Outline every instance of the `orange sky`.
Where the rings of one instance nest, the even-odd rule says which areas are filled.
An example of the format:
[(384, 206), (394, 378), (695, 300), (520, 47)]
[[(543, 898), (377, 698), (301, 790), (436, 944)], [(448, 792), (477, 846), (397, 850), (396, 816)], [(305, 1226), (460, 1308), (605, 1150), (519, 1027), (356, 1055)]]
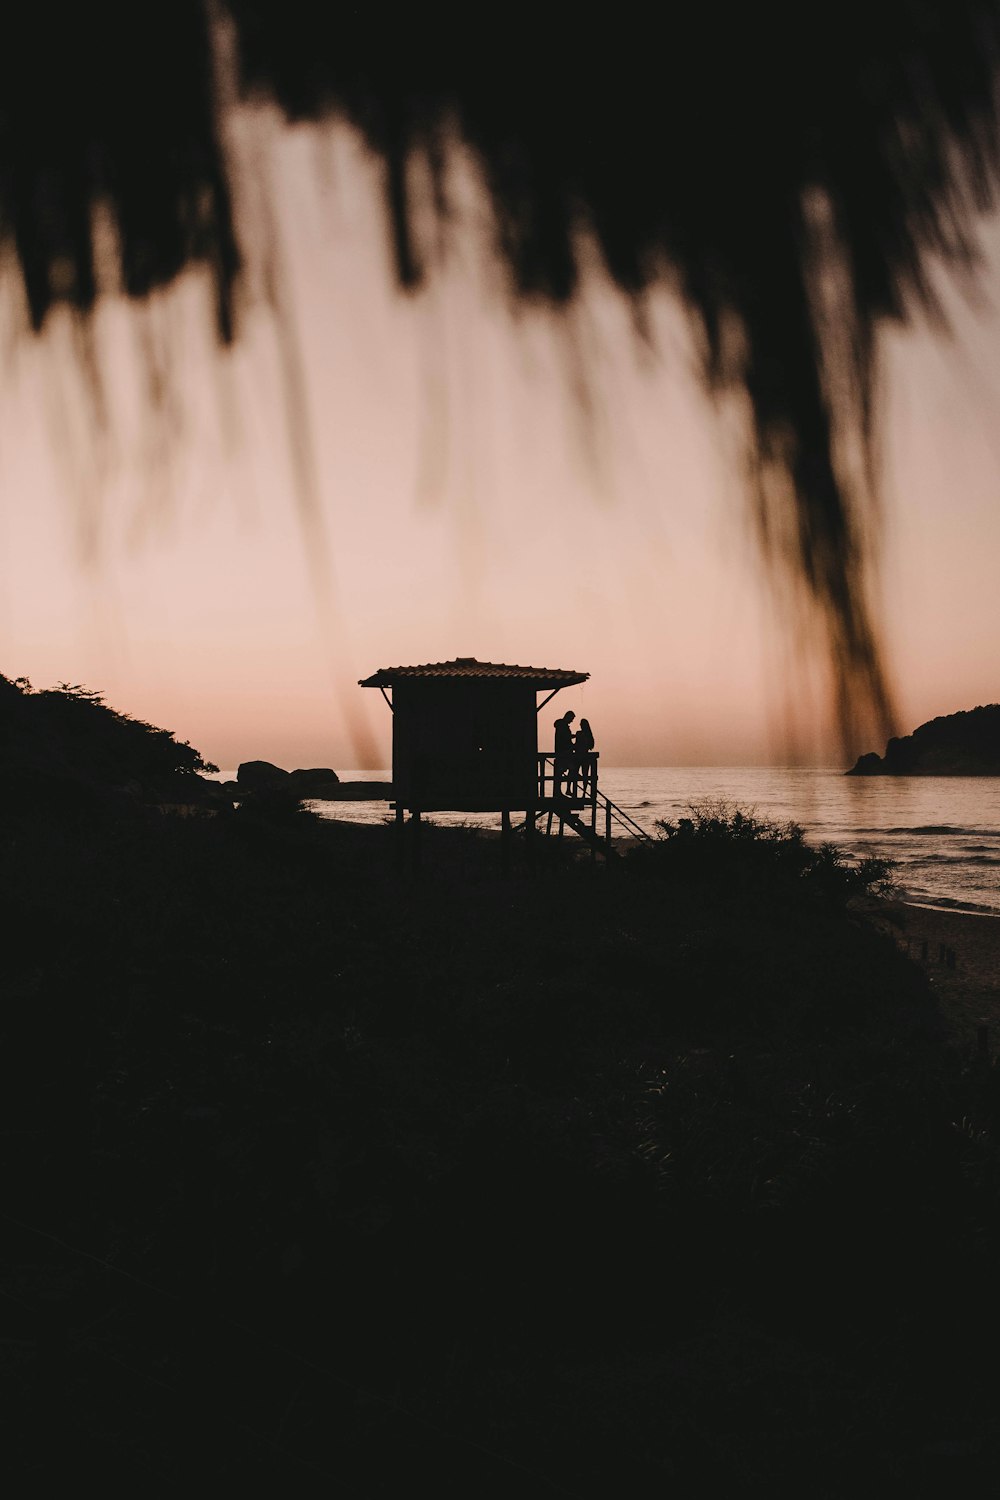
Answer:
[[(606, 763), (745, 763), (783, 759), (794, 632), (778, 628), (748, 534), (736, 469), (718, 420), (696, 388), (682, 321), (665, 294), (655, 305), (656, 355), (638, 346), (622, 308), (596, 277), (572, 341), (541, 314), (511, 318), (477, 250), (475, 195), (462, 199), (470, 228), (448, 275), (415, 300), (393, 290), (370, 165), (349, 137), (302, 130), (268, 138), (282, 224), (280, 254), (294, 337), (281, 345), (266, 307), (250, 314), (236, 353), (213, 357), (200, 284), (194, 276), (136, 319), (111, 295), (102, 303), (94, 338), (110, 422), (97, 424), (67, 319), (36, 343), (17, 335), (17, 288), (5, 285), (5, 386), (0, 411), (1, 670), (45, 686), (64, 679), (102, 689), (112, 704), (174, 730), (224, 767), (261, 756), (287, 765), (387, 763), (390, 717), (380, 697), (353, 685), (379, 666), (465, 655), (591, 671), (592, 680), (563, 703), (592, 719)], [(1000, 588), (1000, 312), (987, 301), (972, 311), (955, 302), (956, 337), (896, 336), (887, 344), (885, 637), (903, 725), (1000, 697)], [(834, 764), (838, 753), (815, 670), (796, 677), (802, 750)], [(1000, 305), (1000, 227), (987, 226), (986, 296)], [(165, 395), (154, 420), (142, 390), (151, 368), (160, 370)], [(288, 399), (300, 374), (308, 397), (289, 427)], [(589, 406), (572, 394), (585, 371)]]

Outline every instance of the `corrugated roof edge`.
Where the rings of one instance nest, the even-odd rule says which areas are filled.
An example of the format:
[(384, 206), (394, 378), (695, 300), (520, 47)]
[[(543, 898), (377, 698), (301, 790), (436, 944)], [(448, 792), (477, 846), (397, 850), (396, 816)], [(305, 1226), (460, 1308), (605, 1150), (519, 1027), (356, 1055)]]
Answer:
[(397, 678), (437, 678), (524, 679), (536, 681), (539, 686), (574, 685), (588, 680), (590, 674), (571, 669), (536, 667), (478, 661), (474, 658), (457, 658), (451, 661), (385, 668), (380, 669), (368, 678), (359, 680), (359, 685), (366, 687), (390, 686)]

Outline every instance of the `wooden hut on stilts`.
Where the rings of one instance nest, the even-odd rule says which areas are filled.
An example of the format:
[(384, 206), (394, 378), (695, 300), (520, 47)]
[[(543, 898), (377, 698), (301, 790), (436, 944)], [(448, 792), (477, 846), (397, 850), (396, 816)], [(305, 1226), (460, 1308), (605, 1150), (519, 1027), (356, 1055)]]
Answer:
[(592, 750), (579, 776), (568, 775), (556, 764), (554, 749), (539, 749), (538, 714), (562, 689), (586, 682), (588, 672), (481, 662), (469, 656), (450, 661), (380, 669), (358, 685), (380, 689), (393, 714), (392, 783), (396, 824), (401, 833), (408, 813), (413, 829), (414, 858), (418, 857), (420, 817), (435, 811), (500, 813), (503, 857), (508, 860), (513, 814), (524, 813), (524, 831), (531, 846), (542, 814), (549, 834), (556, 818), (560, 836), (565, 826), (586, 840), (594, 852), (611, 853), (611, 820), (621, 812), (598, 789), (598, 753)]

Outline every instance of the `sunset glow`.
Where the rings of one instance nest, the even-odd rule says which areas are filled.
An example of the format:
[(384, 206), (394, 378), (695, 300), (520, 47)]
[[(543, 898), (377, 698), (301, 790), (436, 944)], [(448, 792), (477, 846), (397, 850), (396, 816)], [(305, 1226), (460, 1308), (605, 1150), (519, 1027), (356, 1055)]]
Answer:
[[(393, 289), (371, 165), (351, 138), (298, 130), (271, 141), (294, 337), (282, 345), (266, 307), (251, 312), (234, 353), (215, 357), (203, 324), (203, 289), (194, 275), (136, 317), (109, 295), (95, 327), (108, 428), (93, 425), (93, 395), (68, 356), (73, 330), (56, 316), (39, 344), (12, 334), (0, 424), (0, 482), (3, 486), (2, 671), (47, 686), (63, 680), (101, 689), (114, 706), (172, 729), (222, 766), (260, 757), (285, 765), (388, 763), (389, 714), (355, 683), (381, 666), (464, 656), (569, 667), (591, 672), (574, 705), (593, 722), (606, 764), (749, 764), (800, 756), (836, 764), (840, 754), (815, 654), (798, 651), (793, 621), (776, 606), (758, 562), (730, 437), (697, 386), (683, 320), (665, 291), (652, 308), (653, 352), (635, 336), (624, 308), (596, 274), (572, 337), (546, 314), (509, 311), (469, 232), (466, 256), (426, 292), (409, 298)], [(920, 332), (892, 339), (886, 356), (884, 638), (902, 726), (1000, 697), (996, 660), (1000, 615), (995, 559), (1000, 553), (1000, 344), (997, 308), (954, 301), (955, 340)], [(149, 348), (162, 361), (166, 395), (152, 413), (140, 390)], [(987, 225), (986, 293), (1000, 288), (1000, 231)], [(288, 359), (299, 360), (306, 404), (289, 419)]]

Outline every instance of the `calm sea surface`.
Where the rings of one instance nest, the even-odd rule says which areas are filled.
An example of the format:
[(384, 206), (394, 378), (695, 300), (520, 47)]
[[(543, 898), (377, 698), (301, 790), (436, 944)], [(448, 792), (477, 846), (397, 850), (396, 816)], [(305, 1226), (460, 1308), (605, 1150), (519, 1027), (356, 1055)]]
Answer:
[[(676, 821), (694, 804), (724, 800), (772, 819), (800, 823), (810, 843), (832, 842), (850, 856), (883, 855), (897, 861), (897, 881), (910, 901), (941, 907), (1000, 913), (1000, 778), (847, 778), (839, 770), (751, 768), (602, 768), (599, 788), (653, 834), (658, 820)], [(310, 804), (321, 816), (379, 824), (390, 817), (385, 803), (316, 803)], [(430, 820), (444, 824), (481, 824), (498, 827), (499, 815), (435, 814)], [(341, 780), (388, 779), (388, 771), (341, 771)]]

